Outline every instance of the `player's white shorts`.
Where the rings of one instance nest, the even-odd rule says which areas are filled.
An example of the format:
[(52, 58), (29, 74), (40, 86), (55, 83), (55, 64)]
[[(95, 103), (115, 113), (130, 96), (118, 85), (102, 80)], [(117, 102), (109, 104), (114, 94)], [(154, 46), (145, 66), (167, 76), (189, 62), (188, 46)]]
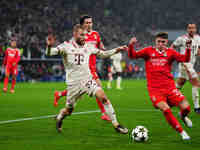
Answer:
[(121, 64), (122, 63), (118, 62), (113, 61), (113, 63), (111, 67), (111, 72), (114, 74), (118, 72), (122, 72), (122, 69)]
[(189, 63), (180, 63), (179, 66), (179, 73), (178, 77), (187, 79), (188, 80), (194, 78), (198, 78), (198, 75), (195, 70), (193, 66), (193, 64)]
[(91, 78), (92, 79), (87, 79), (83, 81), (73, 84), (67, 86), (67, 94), (66, 107), (74, 107), (74, 106), (77, 102), (80, 97), (85, 93), (86, 93), (90, 96), (95, 96), (96, 92), (100, 89), (101, 89), (101, 87), (97, 85), (96, 81)]

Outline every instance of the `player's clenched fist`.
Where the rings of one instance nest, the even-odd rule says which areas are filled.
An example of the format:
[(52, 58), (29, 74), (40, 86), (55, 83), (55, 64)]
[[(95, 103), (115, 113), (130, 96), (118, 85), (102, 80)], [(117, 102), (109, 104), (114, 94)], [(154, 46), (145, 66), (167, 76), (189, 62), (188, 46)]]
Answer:
[(135, 37), (131, 38), (131, 39), (129, 43), (129, 45), (135, 44), (137, 41), (136, 37)]
[(48, 34), (47, 40), (46, 44), (47, 42), (47, 46), (53, 46), (55, 43), (55, 38), (51, 33), (49, 36)]

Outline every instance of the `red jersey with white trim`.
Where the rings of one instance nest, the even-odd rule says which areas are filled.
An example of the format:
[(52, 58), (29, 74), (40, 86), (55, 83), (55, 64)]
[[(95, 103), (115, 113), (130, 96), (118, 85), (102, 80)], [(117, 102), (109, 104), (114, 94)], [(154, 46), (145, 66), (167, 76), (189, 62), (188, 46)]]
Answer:
[[(99, 47), (101, 40), (99, 33), (95, 31), (93, 31), (85, 33), (85, 40), (86, 42), (91, 44), (95, 46), (93, 47), (99, 48)], [(91, 71), (95, 71), (96, 73), (96, 56), (97, 55), (93, 54), (90, 56), (89, 63), (89, 64)]]
[(146, 72), (147, 84), (148, 90), (152, 90), (154, 89), (159, 90), (163, 89), (164, 90), (168, 90), (174, 88), (175, 88), (175, 83), (173, 79), (173, 75), (171, 73), (171, 68), (173, 61), (182, 62), (186, 62), (190, 61), (191, 50), (189, 49), (186, 50), (185, 54), (181, 54), (177, 52), (173, 49), (169, 48), (168, 47), (165, 51), (161, 52), (155, 48), (153, 47), (147, 47), (136, 52), (134, 49), (133, 45), (129, 45), (129, 49), (128, 54), (130, 58), (143, 58), (145, 61)]
[(20, 60), (20, 53), (19, 49), (15, 48), (7, 48), (5, 52), (5, 54), (3, 64), (5, 65), (9, 65), (14, 63), (18, 64), (18, 63)]

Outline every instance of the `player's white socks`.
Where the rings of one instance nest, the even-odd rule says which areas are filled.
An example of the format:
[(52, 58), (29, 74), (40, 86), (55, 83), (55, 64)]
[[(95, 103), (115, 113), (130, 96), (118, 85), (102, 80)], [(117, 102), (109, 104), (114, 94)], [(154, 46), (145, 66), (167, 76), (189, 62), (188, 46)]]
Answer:
[(117, 89), (121, 89), (121, 77), (119, 75), (117, 78)]
[(59, 114), (57, 115), (56, 119), (59, 120), (63, 120), (65, 117), (66, 116), (64, 112), (65, 110), (66, 109), (61, 109)]
[(193, 86), (192, 89), (192, 96), (194, 104), (194, 108), (199, 108), (199, 93), (198, 89), (200, 89), (196, 86)]
[(118, 123), (117, 120), (115, 112), (113, 106), (112, 108), (112, 104), (108, 103), (110, 104), (103, 104), (107, 114), (111, 120), (112, 122), (112, 124)]
[(181, 135), (183, 140), (190, 140), (190, 136), (183, 130), (180, 134)]

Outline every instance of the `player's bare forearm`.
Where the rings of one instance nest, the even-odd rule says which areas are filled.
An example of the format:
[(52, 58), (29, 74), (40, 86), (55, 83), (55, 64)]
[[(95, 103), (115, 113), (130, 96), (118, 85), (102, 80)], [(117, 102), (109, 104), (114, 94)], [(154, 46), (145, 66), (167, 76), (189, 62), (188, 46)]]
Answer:
[(111, 56), (122, 51), (128, 50), (127, 49), (128, 47), (124, 45), (125, 46), (121, 46), (111, 50), (106, 51), (100, 50), (97, 54), (98, 56), (102, 58), (106, 58)]

